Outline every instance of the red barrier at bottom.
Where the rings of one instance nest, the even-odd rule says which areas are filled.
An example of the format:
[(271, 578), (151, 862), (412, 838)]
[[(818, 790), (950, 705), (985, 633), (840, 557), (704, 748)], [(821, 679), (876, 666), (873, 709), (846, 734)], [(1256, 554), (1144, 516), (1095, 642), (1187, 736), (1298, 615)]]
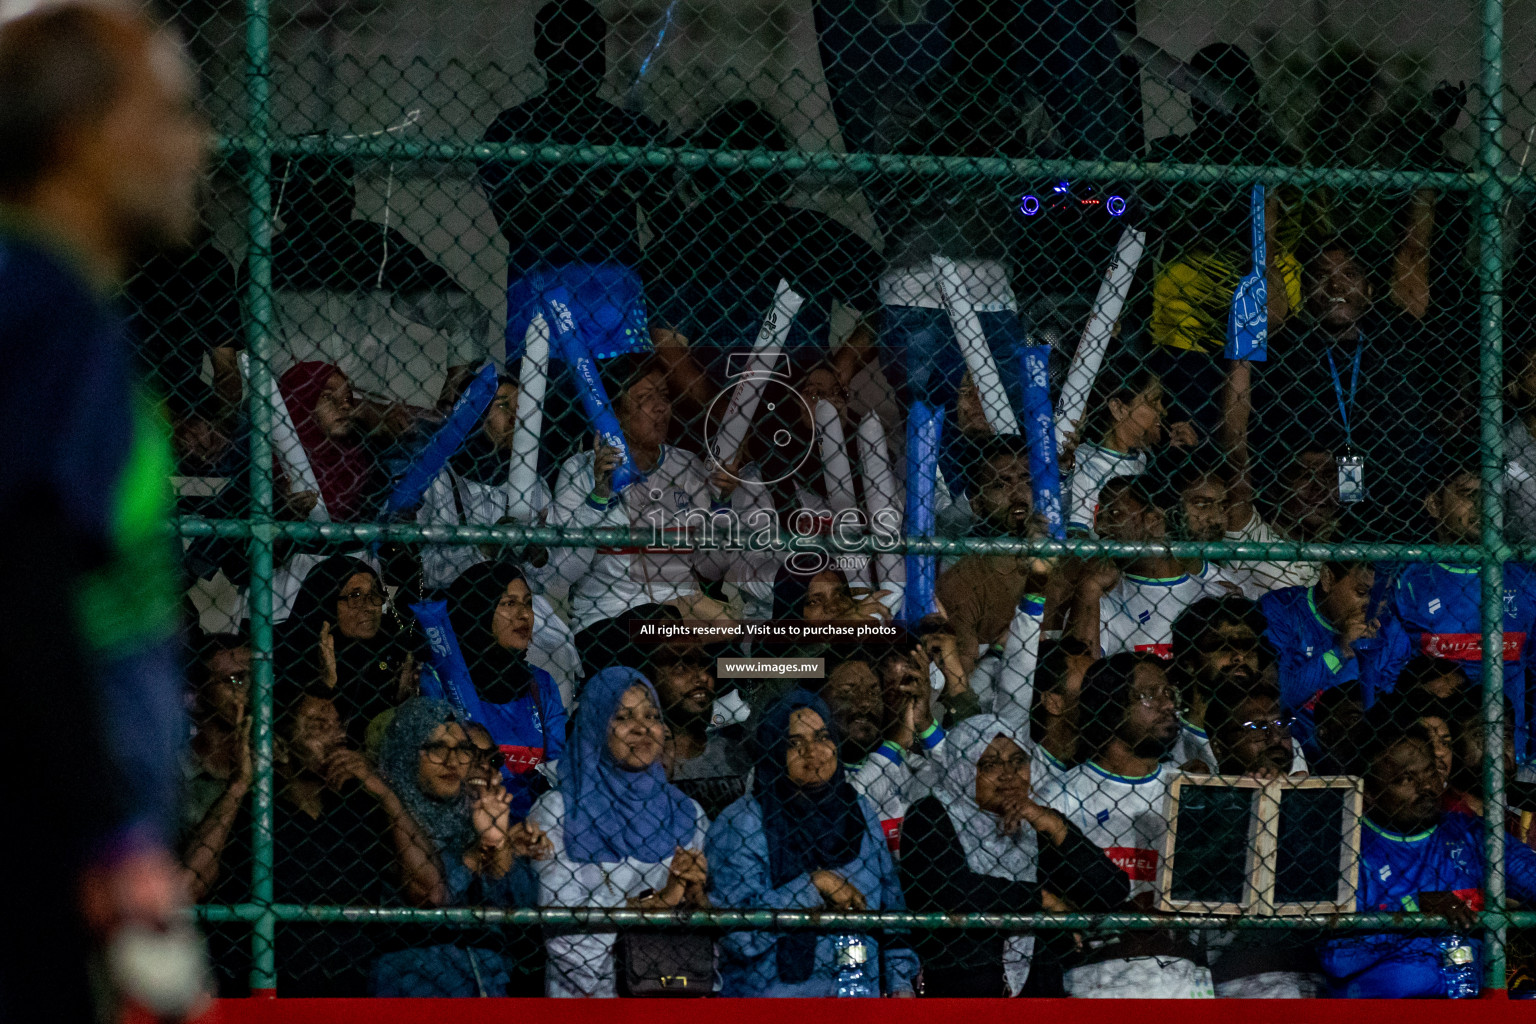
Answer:
[[(849, 1000), (836, 1003), (834, 1024), (929, 1024), (941, 1020), (978, 1024), (1016, 1024), (1026, 1014), (1031, 1024), (1060, 1021), (1064, 1024), (1121, 1024), (1176, 1014), (1179, 1024), (1331, 1024), (1359, 1024), (1389, 1020), (1394, 1024), (1530, 1023), (1536, 1019), (1536, 1006), (1524, 1001), (1509, 1001), (1501, 992), (1453, 1005), (1443, 1001), (1289, 1000), (1054, 1000)], [(218, 1024), (420, 1024), (450, 1020), (455, 1024), (505, 1024), (509, 1021), (537, 1020), (544, 1024), (611, 1024), (617, 1018), (628, 1024), (718, 1024), (725, 1016), (734, 1024), (782, 1024), (787, 1020), (812, 1020), (831, 1011), (832, 1000), (702, 1000), (378, 999), (373, 1000), (248, 999), (220, 1001), (217, 1011)]]

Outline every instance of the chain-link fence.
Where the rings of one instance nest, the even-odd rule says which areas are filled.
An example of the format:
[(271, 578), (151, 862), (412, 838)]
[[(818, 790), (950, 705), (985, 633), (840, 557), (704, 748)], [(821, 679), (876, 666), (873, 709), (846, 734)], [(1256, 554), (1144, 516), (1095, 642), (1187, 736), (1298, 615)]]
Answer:
[(1069, 2), (384, 4), (247, 1), (243, 10), (190, 2), (167, 13), (186, 35), (221, 142), (198, 243), (148, 260), (126, 287), (146, 364), (172, 427), (193, 646), (180, 844), (223, 992), (298, 995), (1455, 995), (1536, 985), (1513, 905), (1536, 896), (1527, 647), (1536, 601), (1527, 545), (1536, 533), (1536, 369), (1524, 321), (1529, 83), (1503, 83), (1503, 6), (1359, 9)]

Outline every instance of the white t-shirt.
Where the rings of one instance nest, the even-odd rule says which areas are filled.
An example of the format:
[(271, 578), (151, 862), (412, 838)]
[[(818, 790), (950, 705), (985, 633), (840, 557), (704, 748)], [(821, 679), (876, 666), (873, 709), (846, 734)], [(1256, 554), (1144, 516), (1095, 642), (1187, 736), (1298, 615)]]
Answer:
[[(423, 526), (494, 525), (509, 514), (514, 503), (509, 479), (491, 484), (480, 483), (460, 476), (446, 465), (424, 493), (416, 521)], [(430, 588), (445, 588), (467, 569), (485, 560), (485, 556), (477, 545), (430, 544), (423, 547), (421, 556), (426, 585)], [(584, 560), (570, 554), (573, 548), (548, 548), (549, 561), (542, 569), (524, 565), (524, 571), (536, 589), (548, 588), (562, 596), (570, 581), (562, 578), (561, 566), (567, 563), (577, 565), (576, 575), (585, 570)], [(542, 522), (547, 516), (551, 502), (549, 490), (542, 480), (536, 480), (528, 501), (536, 520)]]
[[(1243, 596), (1255, 601), (1270, 591), (1293, 586), (1313, 586), (1319, 578), (1321, 566), (1318, 562), (1242, 561), (1231, 561), (1224, 566), (1224, 571), (1242, 588)], [(1261, 518), (1256, 508), (1248, 523), (1238, 532), (1229, 531), (1224, 535), (1228, 541), (1245, 541), (1258, 543), (1281, 542), (1286, 540)]]
[(1073, 768), (1053, 755), (1040, 744), (1034, 743), (1031, 752), (1031, 787), (1037, 798), (1044, 801), (1046, 795), (1058, 792), (1066, 776)]
[(910, 806), (931, 793), (939, 780), (945, 734), (941, 728), (935, 728), (928, 736), (921, 739), (924, 754), (899, 750), (891, 743), (882, 743), (860, 766), (847, 770), (848, 779), (854, 790), (874, 806), (893, 857), (899, 852), (899, 831), (906, 812)]
[(1066, 771), (1056, 783), (1036, 788), (1042, 803), (1061, 813), (1130, 877), (1132, 896), (1155, 890), (1158, 866), (1168, 827), (1168, 791), (1178, 772), (1163, 765), (1147, 777), (1133, 778), (1113, 775), (1090, 760)]
[(1207, 596), (1228, 596), (1235, 585), (1220, 568), (1205, 562), (1197, 572), (1172, 578), (1153, 578), (1124, 574), (1120, 582), (1100, 599), (1100, 643), (1105, 657), (1128, 651), (1152, 653), (1165, 660), (1172, 659), (1172, 624), (1187, 607)]
[(1066, 509), (1068, 528), (1094, 534), (1094, 522), (1099, 493), (1105, 483), (1117, 476), (1139, 476), (1146, 472), (1147, 460), (1144, 454), (1131, 455), (1084, 441), (1076, 451), (1074, 469), (1071, 479), (1068, 505)]

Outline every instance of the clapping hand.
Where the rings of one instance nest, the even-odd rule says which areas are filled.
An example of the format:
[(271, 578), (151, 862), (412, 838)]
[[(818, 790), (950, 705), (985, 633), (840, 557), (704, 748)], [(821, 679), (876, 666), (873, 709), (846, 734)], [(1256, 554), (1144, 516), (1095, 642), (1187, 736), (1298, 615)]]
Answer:
[(323, 770), (328, 784), (333, 790), (341, 790), (354, 780), (361, 783), (370, 793), (381, 797), (389, 792), (388, 787), (377, 774), (365, 756), (361, 752), (343, 747), (335, 751), (326, 759)]
[(885, 589), (876, 590), (860, 587), (852, 587), (849, 592), (855, 603), (855, 617), (886, 622), (892, 621), (892, 613), (882, 600), (893, 592)]
[(472, 824), (483, 851), (493, 851), (499, 849), (511, 839), (510, 811), (511, 796), (504, 786), (497, 785), (476, 787), (472, 798), (471, 809)]
[(508, 834), (514, 854), (522, 859), (542, 861), (552, 858), (554, 854), (553, 843), (537, 824), (529, 820), (511, 826)]
[(703, 852), (686, 849), (679, 846), (675, 850), (666, 887), (658, 895), (667, 907), (676, 907), (685, 903), (696, 906), (703, 905), (708, 869), (707, 860)]

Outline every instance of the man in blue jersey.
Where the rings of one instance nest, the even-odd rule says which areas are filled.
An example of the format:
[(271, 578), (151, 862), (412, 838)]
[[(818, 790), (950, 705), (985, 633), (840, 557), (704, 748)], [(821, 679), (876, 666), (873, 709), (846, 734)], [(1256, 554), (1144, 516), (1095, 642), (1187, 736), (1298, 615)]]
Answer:
[(1349, 682), (1360, 681), (1366, 707), (1374, 703), (1374, 687), (1378, 684), (1376, 626), (1370, 615), (1375, 573), (1370, 563), (1325, 563), (1316, 586), (1283, 588), (1264, 595), (1258, 602), (1267, 624), (1263, 637), (1277, 653), (1282, 707), (1297, 718), (1296, 735), (1309, 757), (1323, 753), (1316, 744), (1313, 716), (1316, 702), (1324, 692)]
[(0, 567), (10, 586), (0, 589), (0, 677), (9, 683), (0, 741), (0, 817), (16, 840), (0, 845), (0, 877), (6, 878), (8, 927), (0, 931), (0, 1019), (63, 1021), (94, 1021), (86, 951), (134, 926), (158, 935), (175, 920), (184, 887), (168, 848), (176, 795), (176, 757), (185, 728), (180, 711), (176, 550), (165, 533), (172, 457), (164, 422), (133, 380), (133, 347), (111, 294), (142, 250), (190, 239), (208, 138), (206, 125), (192, 112), (193, 76), (175, 39), (140, 16), (103, 5), (51, 5), (0, 25), (0, 363)]
[[(1444, 914), (1457, 930), (1452, 935), (1417, 932), (1360, 933), (1323, 941), (1318, 954), (1335, 995), (1357, 998), (1442, 997), (1456, 983), (1456, 959), (1472, 955), (1472, 977), (1481, 978), (1481, 950), (1476, 913), (1483, 907), (1483, 823), (1474, 816), (1441, 812), (1444, 783), (1434, 763), (1430, 738), (1419, 724), (1380, 723), (1369, 746), (1357, 911)], [(1509, 896), (1526, 902), (1536, 897), (1536, 853), (1521, 844), (1507, 843), (1506, 883)]]
[[(1478, 566), (1420, 562), (1396, 566), (1386, 591), (1382, 672), (1384, 683), (1390, 687), (1415, 654), (1458, 662), (1475, 687), (1482, 677), (1482, 632), (1481, 583)], [(1536, 630), (1536, 574), (1522, 564), (1506, 564), (1503, 572), (1503, 686), (1514, 707), (1517, 753), (1522, 764), (1529, 758), (1526, 722), (1526, 672), (1531, 636)], [(1448, 459), (1437, 471), (1423, 505), (1434, 525), (1436, 542), (1443, 544), (1478, 544), (1481, 540), (1481, 480), (1475, 461)]]

